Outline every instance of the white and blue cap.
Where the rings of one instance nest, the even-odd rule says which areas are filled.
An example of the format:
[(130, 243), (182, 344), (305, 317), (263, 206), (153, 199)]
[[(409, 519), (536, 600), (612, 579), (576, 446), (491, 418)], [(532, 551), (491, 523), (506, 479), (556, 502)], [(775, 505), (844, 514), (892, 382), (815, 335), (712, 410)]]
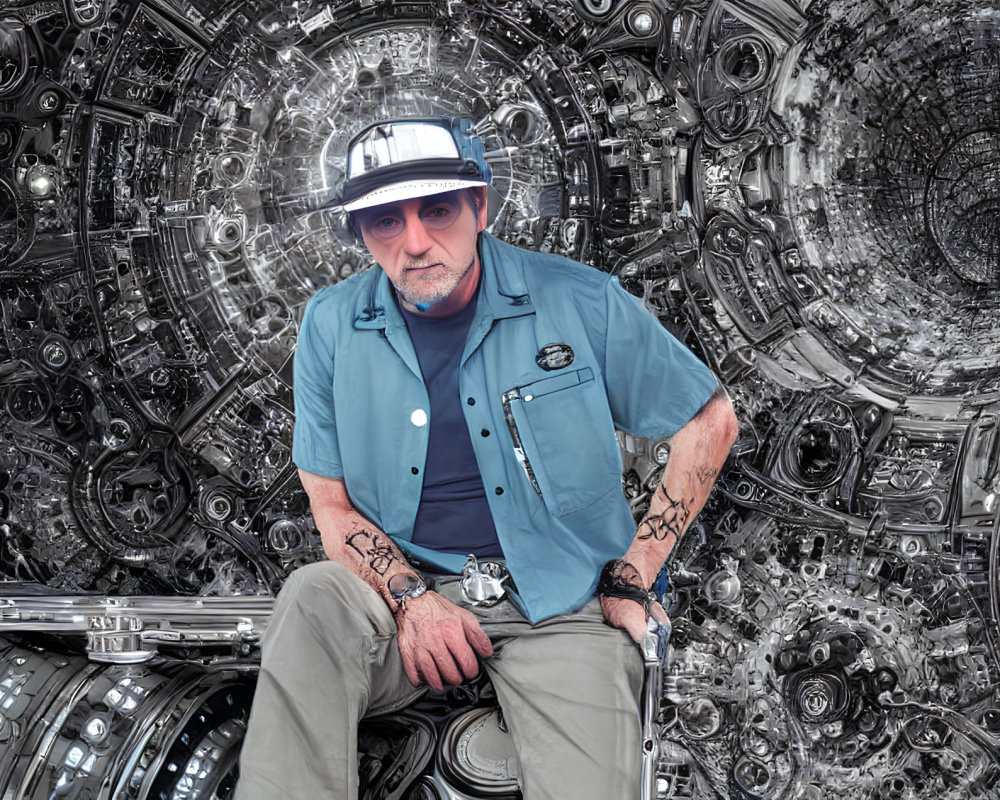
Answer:
[(345, 179), (338, 196), (323, 206), (348, 212), (396, 201), (442, 193), (464, 188), (490, 185), (493, 172), (485, 160), (483, 145), (469, 120), (457, 117), (428, 117), (385, 120), (370, 125), (352, 138), (348, 146)]

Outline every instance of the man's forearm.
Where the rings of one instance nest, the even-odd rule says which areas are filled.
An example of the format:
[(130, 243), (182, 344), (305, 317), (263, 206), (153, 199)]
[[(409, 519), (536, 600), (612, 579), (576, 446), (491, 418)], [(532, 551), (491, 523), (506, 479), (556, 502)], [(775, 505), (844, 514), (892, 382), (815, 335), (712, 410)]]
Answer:
[(300, 478), (309, 496), (315, 523), (320, 531), (327, 557), (348, 567), (378, 593), (393, 612), (397, 627), (396, 641), (407, 677), (415, 685), (425, 682), (436, 690), (474, 678), (479, 672), (478, 659), (493, 655), (492, 645), (472, 613), (430, 590), (408, 601), (400, 614), (388, 588), (389, 581), (397, 574), (417, 574), (390, 537), (359, 512), (349, 498), (343, 481), (319, 476), (299, 470)]
[(416, 570), (409, 564), (400, 549), (387, 534), (358, 511), (351, 502), (342, 481), (320, 477), (307, 472), (299, 471), (303, 486), (309, 496), (315, 523), (321, 535), (324, 550), (329, 558), (346, 566), (382, 596), (390, 608), (395, 606), (386, 584), (392, 576), (401, 573), (415, 574)]
[(625, 572), (619, 576), (626, 582), (635, 583), (637, 578), (645, 589), (651, 586), (668, 555), (703, 507), (736, 438), (738, 425), (728, 398), (720, 388), (691, 421), (672, 437), (670, 456), (657, 490), (630, 546), (622, 558)]

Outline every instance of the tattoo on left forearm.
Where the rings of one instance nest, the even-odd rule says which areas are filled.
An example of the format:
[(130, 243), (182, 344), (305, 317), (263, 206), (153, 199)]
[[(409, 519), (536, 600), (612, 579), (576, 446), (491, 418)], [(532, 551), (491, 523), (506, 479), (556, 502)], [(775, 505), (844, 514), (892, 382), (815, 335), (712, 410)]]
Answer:
[(378, 575), (384, 575), (393, 562), (397, 560), (393, 546), (382, 537), (368, 531), (362, 530), (354, 533), (347, 537), (346, 544), (356, 551), (366, 562), (369, 568)]
[(691, 516), (691, 509), (695, 498), (674, 500), (661, 484), (657, 492), (667, 504), (663, 511), (658, 514), (647, 516), (640, 525), (637, 535), (639, 539), (648, 539), (652, 538), (659, 541), (664, 540), (668, 534), (672, 534), (679, 540)]

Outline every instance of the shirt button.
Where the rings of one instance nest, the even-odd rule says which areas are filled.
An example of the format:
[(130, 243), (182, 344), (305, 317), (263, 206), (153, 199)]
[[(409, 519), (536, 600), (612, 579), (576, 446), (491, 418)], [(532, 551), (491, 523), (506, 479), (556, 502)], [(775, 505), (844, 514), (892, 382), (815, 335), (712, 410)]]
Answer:
[(504, 493), (504, 489), (499, 486), (495, 488), (495, 494), (497, 495), (501, 495)]
[(419, 470), (418, 468), (414, 466), (415, 467), (411, 467), (411, 472), (414, 476), (415, 475), (419, 474)]
[(481, 430), (481, 436), (483, 437), (487, 437), (491, 434), (489, 430), (485, 428)]
[(427, 414), (423, 409), (417, 408), (410, 414), (410, 420), (413, 425), (417, 427), (422, 427), (427, 424)]
[(470, 406), (474, 406), (476, 402), (474, 397), (468, 397), (466, 403)]

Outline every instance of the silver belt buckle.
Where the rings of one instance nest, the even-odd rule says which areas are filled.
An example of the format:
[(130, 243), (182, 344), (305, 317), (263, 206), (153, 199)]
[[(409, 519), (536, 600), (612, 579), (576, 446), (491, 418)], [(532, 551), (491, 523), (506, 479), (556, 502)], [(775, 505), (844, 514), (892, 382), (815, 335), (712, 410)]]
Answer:
[(499, 602), (505, 595), (507, 591), (503, 584), (509, 577), (509, 572), (505, 564), (495, 561), (484, 561), (480, 563), (474, 555), (470, 554), (462, 570), (461, 587), (463, 598), (472, 605), (486, 607), (492, 606)]

